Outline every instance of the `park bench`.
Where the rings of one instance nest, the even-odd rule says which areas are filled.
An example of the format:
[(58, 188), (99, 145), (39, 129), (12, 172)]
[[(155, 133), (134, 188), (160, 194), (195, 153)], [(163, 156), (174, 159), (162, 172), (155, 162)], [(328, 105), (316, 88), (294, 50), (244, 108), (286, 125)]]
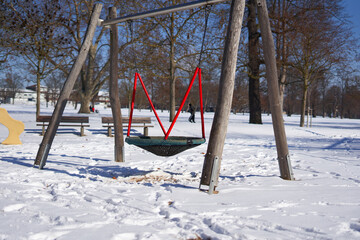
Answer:
[[(143, 132), (144, 136), (148, 136), (148, 128), (150, 127), (154, 127), (151, 123), (151, 117), (133, 117), (131, 127), (134, 128), (143, 128)], [(102, 121), (103, 127), (105, 127), (108, 129), (107, 134), (110, 137), (112, 137), (112, 127), (114, 126), (114, 122), (113, 117), (102, 117)], [(126, 127), (127, 129), (129, 122), (129, 117), (122, 117), (122, 121), (123, 127)]]
[[(89, 127), (90, 125), (86, 123), (89, 123), (89, 117), (87, 116), (62, 116), (60, 122), (59, 127), (80, 127), (80, 136), (85, 136), (84, 131), (84, 127)], [(48, 126), (51, 119), (51, 116), (41, 116), (41, 115), (37, 117), (36, 122), (40, 122), (42, 123), (36, 125), (38, 126), (42, 126), (42, 131), (41, 135), (43, 136), (45, 133), (45, 127), (47, 127)]]

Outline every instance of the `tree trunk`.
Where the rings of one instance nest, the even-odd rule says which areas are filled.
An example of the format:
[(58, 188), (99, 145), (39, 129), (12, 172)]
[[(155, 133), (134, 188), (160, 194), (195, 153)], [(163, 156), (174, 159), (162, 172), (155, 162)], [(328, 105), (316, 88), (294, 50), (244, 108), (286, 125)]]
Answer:
[(280, 71), (279, 72), (279, 88), (280, 98), (281, 110), (284, 111), (284, 96), (286, 84), (287, 64), (286, 66), (287, 60), (287, 45), (285, 31), (286, 25), (286, 21), (285, 17), (286, 13), (286, 4), (285, 0), (281, 0), (283, 1), (278, 1), (279, 18), (278, 23), (278, 30), (282, 34), (278, 34), (277, 45), (278, 51), (277, 62), (278, 60), (280, 66), (279, 67)]
[(80, 104), (80, 108), (78, 112), (81, 113), (90, 113), (90, 107), (89, 109), (91, 101), (91, 96), (87, 95), (83, 95), (81, 98)]
[(248, 66), (249, 74), (249, 104), (250, 116), (249, 123), (258, 124), (262, 124), (261, 111), (260, 88), (259, 72), (260, 72), (260, 62), (259, 40), (260, 34), (258, 31), (258, 26), (256, 20), (256, 0), (248, 0), (248, 12), (249, 10), (247, 25), (248, 30), (249, 34), (248, 40), (249, 42), (248, 46), (249, 50), (249, 62)]
[(176, 66), (175, 59), (175, 44), (174, 31), (174, 27), (175, 17), (173, 13), (172, 12), (171, 17), (170, 40), (170, 114), (169, 121), (172, 122), (175, 116), (175, 111), (176, 105), (175, 98), (175, 94), (176, 88), (175, 90), (176, 85), (175, 70)]
[(95, 63), (96, 49), (97, 51), (96, 46), (92, 45), (91, 44), (88, 56), (87, 66), (82, 68), (81, 81), (81, 85), (80, 100), (81, 106), (79, 110), (79, 113), (90, 113), (89, 105), (94, 95), (93, 88), (94, 90), (94, 71)]
[(306, 77), (304, 80), (303, 91), (303, 95), (301, 103), (301, 112), (300, 123), (300, 127), (304, 127), (305, 119), (306, 104), (307, 100), (308, 86), (308, 80)]
[(341, 89), (340, 104), (340, 118), (343, 119), (344, 117), (344, 98), (346, 93), (347, 85), (346, 80), (344, 80), (343, 82), (342, 80)]
[(326, 115), (325, 106), (326, 108), (325, 104), (326, 88), (327, 84), (325, 79), (323, 79), (321, 83), (321, 99), (322, 97), (321, 102), (322, 116), (324, 119)]
[(286, 76), (287, 68), (286, 66), (282, 66), (282, 69), (279, 82), (279, 88), (280, 100), (281, 110), (284, 111), (284, 97), (286, 80)]
[[(37, 118), (40, 114), (40, 109), (41, 93), (41, 78), (39, 72), (37, 74), (37, 79), (36, 86), (37, 84), (36, 91), (37, 94), (36, 99), (36, 116)], [(39, 64), (38, 66), (40, 66)]]

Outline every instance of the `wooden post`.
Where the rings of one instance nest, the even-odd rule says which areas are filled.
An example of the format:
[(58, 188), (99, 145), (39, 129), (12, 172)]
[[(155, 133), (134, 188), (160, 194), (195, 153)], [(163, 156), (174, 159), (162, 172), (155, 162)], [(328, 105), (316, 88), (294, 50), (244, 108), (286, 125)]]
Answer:
[(275, 50), (274, 43), (269, 20), (267, 7), (266, 0), (257, 0), (258, 17), (260, 26), (266, 69), (266, 77), (268, 85), (269, 99), (273, 125), (278, 157), (281, 178), (288, 180), (294, 180), (291, 165), (288, 149), (287, 141), (285, 131), (284, 123), (282, 113), (281, 105), (278, 82), (277, 69), (275, 55)]
[(99, 18), (102, 7), (102, 4), (96, 4), (94, 7), (85, 37), (84, 41), (82, 45), (78, 56), (65, 82), (54, 110), (51, 120), (41, 143), (35, 160), (34, 165), (39, 165), (40, 170), (45, 166), (48, 155), (50, 149), (57, 130), (63, 113), (68, 99), (70, 95), (77, 78), (84, 63), (91, 45)]
[[(114, 121), (115, 143), (114, 149), (115, 157), (115, 162), (124, 162), (124, 147), (123, 130), (122, 123), (121, 108), (119, 96), (118, 79), (118, 29), (116, 24), (112, 24), (110, 30), (110, 82), (109, 86), (110, 98), (110, 102)], [(116, 7), (109, 7), (109, 19), (115, 19), (117, 16)]]
[(218, 169), (220, 169), (223, 148), (226, 136), (228, 121), (231, 109), (234, 87), (234, 83), (236, 68), (238, 49), (242, 25), (245, 4), (245, 0), (233, 0), (231, 6), (231, 10), (224, 51), (223, 58), (220, 81), (216, 112), (215, 113), (209, 140), (207, 151), (205, 157), (200, 185), (210, 185), (210, 179), (217, 179), (214, 185), (214, 189), (216, 187), (219, 174), (218, 170), (216, 178), (211, 177), (212, 170), (215, 158), (219, 159)]

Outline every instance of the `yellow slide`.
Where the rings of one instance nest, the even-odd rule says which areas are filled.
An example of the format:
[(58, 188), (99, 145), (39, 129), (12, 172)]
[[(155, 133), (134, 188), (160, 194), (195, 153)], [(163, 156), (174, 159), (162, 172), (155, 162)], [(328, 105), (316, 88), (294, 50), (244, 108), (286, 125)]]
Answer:
[(9, 135), (8, 136), (2, 143), (3, 144), (10, 145), (23, 144), (20, 140), (20, 135), (24, 130), (24, 126), (23, 122), (13, 119), (8, 113), (6, 109), (2, 108), (0, 108), (0, 123), (7, 127), (9, 131)]

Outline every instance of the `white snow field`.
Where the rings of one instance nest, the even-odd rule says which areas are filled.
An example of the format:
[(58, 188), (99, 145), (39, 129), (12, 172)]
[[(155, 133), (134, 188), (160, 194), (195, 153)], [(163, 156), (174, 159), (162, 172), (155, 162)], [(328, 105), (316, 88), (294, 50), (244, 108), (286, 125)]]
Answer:
[[(210, 195), (198, 190), (207, 143), (171, 157), (159, 157), (134, 146), (125, 144), (125, 163), (114, 162), (114, 138), (106, 137), (106, 129), (101, 126), (101, 116), (111, 116), (111, 109), (98, 108), (99, 112), (90, 114), (90, 127), (86, 128), (84, 137), (79, 137), (79, 128), (65, 127), (59, 129), (52, 145), (46, 166), (42, 171), (33, 165), (41, 140), (41, 127), (36, 127), (34, 106), (2, 104), (0, 107), (5, 108), (14, 119), (23, 121), (26, 130), (21, 134), (22, 145), (0, 145), (0, 239), (64, 239), (69, 240), (114, 239), (222, 239), (360, 239), (360, 120), (334, 119), (318, 117), (313, 119), (311, 128), (299, 128), (299, 116), (284, 117), (289, 148), (295, 181), (287, 181), (280, 178), (276, 149), (270, 115), (263, 115), (263, 125), (248, 125), (248, 115), (231, 114), (223, 154), (218, 190), (219, 194)], [(180, 116), (170, 136), (201, 136), (200, 116), (197, 112), (195, 124), (187, 122), (189, 114), (184, 112)], [(147, 110), (135, 111), (134, 116), (151, 116), (155, 127), (149, 129), (149, 134), (161, 136), (162, 132), (153, 114)], [(210, 133), (213, 113), (205, 113), (206, 135)], [(8, 129), (0, 124), (0, 143), (8, 136)], [(158, 112), (166, 128), (169, 127), (168, 112)], [(77, 111), (70, 104), (65, 110), (65, 115), (76, 115)], [(42, 106), (41, 114), (51, 114), (54, 108)], [(141, 133), (143, 129), (134, 129), (133, 133)], [(123, 115), (127, 115), (129, 110), (123, 109)]]

